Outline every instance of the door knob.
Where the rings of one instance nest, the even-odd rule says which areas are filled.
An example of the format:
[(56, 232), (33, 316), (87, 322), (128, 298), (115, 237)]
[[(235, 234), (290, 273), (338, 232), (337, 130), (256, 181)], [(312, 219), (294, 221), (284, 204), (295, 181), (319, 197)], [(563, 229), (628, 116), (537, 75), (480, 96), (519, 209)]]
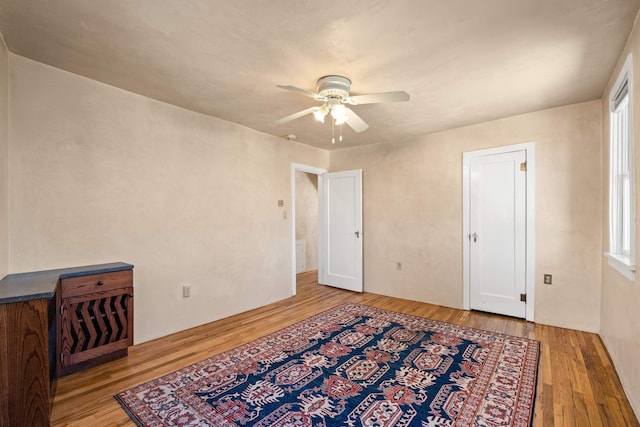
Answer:
[(473, 241), (476, 242), (477, 242), (478, 235), (476, 235), (478, 234), (474, 232), (472, 236), (473, 237)]
[(360, 232), (359, 231), (355, 231), (356, 238), (359, 238), (360, 236)]

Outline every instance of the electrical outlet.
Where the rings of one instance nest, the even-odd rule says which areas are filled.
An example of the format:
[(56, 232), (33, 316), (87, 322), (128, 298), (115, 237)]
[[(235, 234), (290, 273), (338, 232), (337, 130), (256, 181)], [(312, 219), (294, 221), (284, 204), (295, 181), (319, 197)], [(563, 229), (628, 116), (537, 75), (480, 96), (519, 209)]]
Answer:
[(552, 275), (550, 274), (544, 274), (544, 284), (551, 285), (552, 283)]
[(396, 265), (396, 270), (402, 270), (402, 264), (401, 262), (397, 262)]
[(283, 221), (284, 220), (288, 219), (287, 218), (287, 212), (285, 209), (282, 214)]
[(183, 285), (183, 298), (186, 298), (191, 296), (191, 286), (189, 285)]

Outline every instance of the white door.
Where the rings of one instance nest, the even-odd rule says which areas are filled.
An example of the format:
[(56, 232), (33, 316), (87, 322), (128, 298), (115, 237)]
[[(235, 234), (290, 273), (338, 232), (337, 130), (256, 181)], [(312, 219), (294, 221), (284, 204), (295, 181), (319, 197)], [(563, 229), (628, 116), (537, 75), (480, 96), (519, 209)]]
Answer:
[(517, 151), (473, 158), (470, 163), (469, 259), (470, 297), (470, 308), (516, 317), (525, 318), (526, 304), (521, 297), (526, 291), (526, 151)]
[(319, 223), (320, 233), (320, 254), (319, 283), (359, 292), (363, 292), (362, 269), (363, 240), (362, 231), (362, 170), (357, 170), (332, 173), (320, 174), (320, 219)]

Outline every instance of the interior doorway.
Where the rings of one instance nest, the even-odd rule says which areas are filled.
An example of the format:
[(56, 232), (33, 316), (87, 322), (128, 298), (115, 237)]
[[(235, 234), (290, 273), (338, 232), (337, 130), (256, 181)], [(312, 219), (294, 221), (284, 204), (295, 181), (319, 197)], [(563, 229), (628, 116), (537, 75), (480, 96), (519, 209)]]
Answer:
[(293, 263), (292, 268), (292, 294), (296, 295), (297, 285), (296, 274), (317, 270), (318, 266), (319, 246), (318, 240), (319, 236), (318, 222), (319, 218), (319, 175), (326, 173), (326, 169), (293, 163), (292, 167), (291, 180), (291, 190), (292, 256)]
[(318, 175), (311, 173), (296, 170), (296, 193), (295, 197), (296, 201), (295, 209), (296, 261), (296, 274), (317, 270), (318, 266)]

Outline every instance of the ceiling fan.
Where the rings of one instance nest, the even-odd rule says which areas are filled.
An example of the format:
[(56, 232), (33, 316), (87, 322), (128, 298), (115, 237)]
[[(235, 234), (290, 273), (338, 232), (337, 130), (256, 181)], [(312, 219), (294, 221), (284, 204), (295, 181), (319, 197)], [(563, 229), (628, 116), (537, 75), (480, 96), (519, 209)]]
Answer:
[(285, 117), (275, 122), (278, 125), (286, 123), (312, 113), (317, 121), (324, 122), (326, 116), (330, 113), (335, 125), (347, 124), (356, 132), (363, 132), (370, 126), (363, 120), (350, 108), (344, 105), (348, 104), (354, 106), (365, 104), (408, 101), (411, 97), (406, 92), (400, 91), (368, 94), (349, 96), (351, 82), (348, 78), (336, 75), (328, 75), (320, 78), (317, 82), (317, 93), (294, 86), (284, 85), (277, 85), (277, 87), (305, 95), (323, 103), (321, 106), (311, 107)]

